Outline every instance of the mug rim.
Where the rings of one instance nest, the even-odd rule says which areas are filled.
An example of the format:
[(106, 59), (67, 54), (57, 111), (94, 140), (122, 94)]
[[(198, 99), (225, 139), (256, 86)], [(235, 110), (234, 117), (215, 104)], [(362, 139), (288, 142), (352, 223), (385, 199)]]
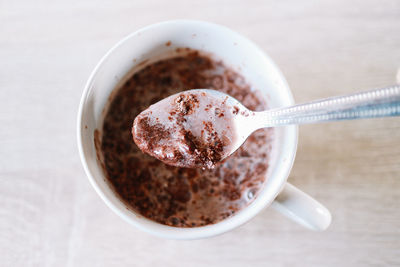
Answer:
[[(246, 216), (241, 220), (236, 220), (236, 222), (225, 228), (215, 227), (226, 221), (238, 215), (236, 215), (213, 224), (204, 226), (191, 228), (175, 227), (158, 223), (145, 217), (134, 211), (130, 210), (128, 215), (126, 210), (116, 206), (103, 191), (96, 178), (89, 169), (83, 145), (84, 140), (82, 134), (84, 127), (82, 123), (85, 104), (91, 90), (91, 86), (100, 68), (115, 51), (126, 42), (137, 35), (149, 30), (168, 24), (182, 23), (185, 24), (201, 24), (222, 29), (243, 39), (254, 47), (271, 65), (283, 83), (286, 91), (288, 100), (292, 103), (294, 103), (293, 95), (285, 78), (280, 70), (272, 59), (262, 50), (258, 46), (245, 36), (234, 31), (225, 26), (204, 21), (194, 20), (168, 20), (143, 27), (129, 34), (116, 43), (99, 61), (91, 73), (86, 83), (81, 98), (79, 106), (77, 122), (77, 133), (78, 149), (83, 167), (88, 178), (91, 184), (97, 193), (106, 204), (111, 209), (127, 222), (148, 233), (161, 237), (173, 239), (193, 239), (204, 238), (221, 234), (229, 231), (247, 222), (257, 215), (263, 209), (269, 206), (284, 187), (288, 178), (293, 165), (297, 149), (298, 137), (298, 125), (289, 126), (294, 139), (289, 158), (289, 163), (285, 169), (285, 177), (282, 182), (279, 190), (275, 190), (275, 195), (261, 205), (262, 207), (252, 214)], [(251, 204), (240, 210), (243, 211), (248, 210)]]

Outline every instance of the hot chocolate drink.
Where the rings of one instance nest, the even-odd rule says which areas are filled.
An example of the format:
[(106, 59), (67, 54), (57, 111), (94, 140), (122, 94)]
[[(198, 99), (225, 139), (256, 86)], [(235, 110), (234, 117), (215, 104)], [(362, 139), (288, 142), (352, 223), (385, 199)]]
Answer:
[(222, 63), (196, 51), (185, 49), (181, 55), (149, 64), (138, 71), (120, 87), (116, 89), (105, 112), (103, 127), (95, 133), (95, 141), (98, 157), (103, 167), (105, 175), (115, 191), (128, 207), (148, 218), (163, 224), (179, 227), (197, 227), (215, 223), (231, 216), (252, 202), (263, 185), (266, 178), (273, 129), (262, 129), (252, 134), (241, 148), (221, 163), (211, 162), (213, 168), (209, 170), (199, 168), (195, 169), (170, 166), (142, 152), (133, 141), (131, 132), (133, 121), (138, 114), (153, 104), (168, 96), (188, 89), (207, 88), (221, 91), (234, 97), (250, 109), (257, 111), (266, 110), (266, 98), (257, 91), (251, 89), (242, 76)]

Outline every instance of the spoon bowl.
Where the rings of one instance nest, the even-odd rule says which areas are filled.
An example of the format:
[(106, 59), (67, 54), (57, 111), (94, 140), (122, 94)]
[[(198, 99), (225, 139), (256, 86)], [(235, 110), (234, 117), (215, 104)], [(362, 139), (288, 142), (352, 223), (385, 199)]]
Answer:
[(141, 113), (135, 118), (132, 130), (132, 134), (135, 142), (141, 150), (171, 165), (181, 167), (188, 167), (213, 168), (216, 163), (223, 160), (242, 145), (243, 139), (251, 133), (248, 128), (241, 130), (241, 124), (246, 123), (246, 118), (251, 112), (238, 101), (232, 97), (218, 91), (207, 89), (195, 89), (172, 95), (152, 105)]

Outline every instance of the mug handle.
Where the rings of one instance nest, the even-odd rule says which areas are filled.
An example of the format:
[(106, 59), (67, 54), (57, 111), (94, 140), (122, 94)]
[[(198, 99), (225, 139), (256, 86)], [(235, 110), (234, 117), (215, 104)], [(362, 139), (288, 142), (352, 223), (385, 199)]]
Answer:
[(286, 183), (285, 188), (281, 191), (272, 204), (272, 207), (287, 217), (305, 227), (312, 230), (319, 231), (323, 231), (330, 225), (331, 221), (331, 215), (328, 209), (311, 197), (294, 186), (289, 183)]

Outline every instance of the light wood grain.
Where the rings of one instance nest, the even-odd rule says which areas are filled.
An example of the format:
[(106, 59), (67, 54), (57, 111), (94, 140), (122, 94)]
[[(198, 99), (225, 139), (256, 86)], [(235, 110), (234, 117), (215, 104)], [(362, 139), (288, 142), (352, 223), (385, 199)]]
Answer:
[(106, 207), (91, 187), (81, 167), (76, 146), (75, 129), (77, 109), (84, 84), (95, 64), (110, 47), (127, 34), (143, 26), (163, 20), (179, 18), (201, 19), (223, 24), (251, 38), (275, 60), (285, 75), (298, 102), (394, 84), (400, 64), (400, 2), (396, 0), (338, 1), (161, 1), (154, 0), (140, 1), (54, 1), (0, 0), (0, 125), (0, 266), (266, 266), (400, 266), (400, 118), (393, 118), (302, 126), (300, 130), (299, 150), (290, 181), (325, 204), (333, 212), (332, 226), (325, 232), (311, 232), (293, 223), (270, 209), (265, 210), (249, 223), (229, 233), (210, 239), (186, 242), (160, 239), (145, 234), (127, 224)]

